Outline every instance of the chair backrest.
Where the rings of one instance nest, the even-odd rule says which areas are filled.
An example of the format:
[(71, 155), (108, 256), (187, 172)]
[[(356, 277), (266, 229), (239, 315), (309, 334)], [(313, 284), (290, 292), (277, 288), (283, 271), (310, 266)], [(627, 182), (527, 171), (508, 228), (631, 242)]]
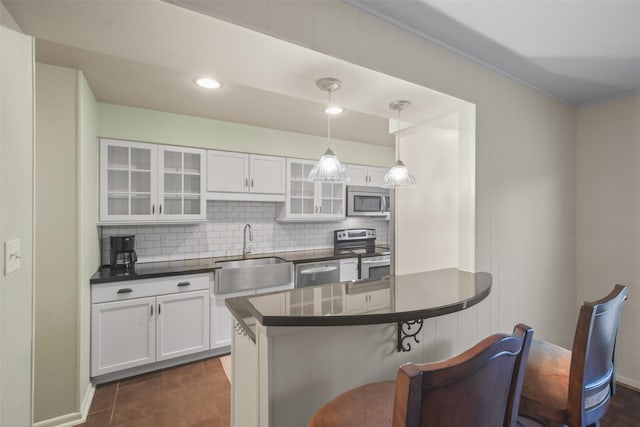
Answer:
[(440, 362), (417, 365), (407, 364), (400, 367), (397, 377), (393, 419), (393, 427), (484, 427), (515, 426), (525, 368), (534, 330), (525, 325), (517, 324), (512, 335), (502, 334), (492, 335), (456, 357)]
[(584, 426), (592, 424), (603, 416), (607, 409), (610, 401), (610, 397), (615, 393), (615, 356), (618, 331), (624, 302), (627, 298), (628, 288), (621, 285), (616, 285), (612, 292), (607, 296), (599, 301), (583, 303), (580, 311), (574, 339), (569, 380), (568, 411), (568, 418), (572, 425)]

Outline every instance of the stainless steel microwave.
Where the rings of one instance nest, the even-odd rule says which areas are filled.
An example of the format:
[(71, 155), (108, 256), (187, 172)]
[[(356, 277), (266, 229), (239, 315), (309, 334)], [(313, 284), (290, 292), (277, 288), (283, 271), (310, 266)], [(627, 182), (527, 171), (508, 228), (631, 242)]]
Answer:
[(390, 192), (388, 189), (379, 187), (353, 186), (347, 186), (347, 216), (365, 216), (369, 217), (376, 216), (384, 216), (388, 217), (390, 213)]

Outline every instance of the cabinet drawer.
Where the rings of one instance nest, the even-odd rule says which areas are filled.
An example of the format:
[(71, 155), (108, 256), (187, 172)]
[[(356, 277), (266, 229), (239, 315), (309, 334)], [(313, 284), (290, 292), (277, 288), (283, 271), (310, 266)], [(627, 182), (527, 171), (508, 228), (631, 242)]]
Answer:
[(209, 289), (210, 273), (194, 275), (180, 275), (150, 279), (126, 281), (94, 285), (91, 288), (91, 295), (92, 303), (96, 303), (125, 300), (129, 299), (184, 292)]

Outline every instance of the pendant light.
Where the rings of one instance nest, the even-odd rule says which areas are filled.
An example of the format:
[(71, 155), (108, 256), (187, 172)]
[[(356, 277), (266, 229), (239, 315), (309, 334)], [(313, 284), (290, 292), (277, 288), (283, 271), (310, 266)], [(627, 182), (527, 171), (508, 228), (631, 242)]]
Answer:
[[(308, 176), (308, 180), (314, 182), (337, 183), (347, 183), (349, 179), (346, 168), (338, 159), (335, 155), (330, 146), (331, 138), (331, 114), (327, 113), (328, 120), (327, 145), (327, 150), (313, 167)], [(317, 80), (316, 84), (319, 89), (328, 92), (328, 102), (327, 109), (331, 109), (331, 93), (336, 90), (340, 89), (341, 85), (341, 80), (328, 77)]]
[(411, 188), (416, 186), (416, 179), (409, 172), (407, 168), (400, 159), (400, 152), (399, 135), (401, 123), (400, 118), (402, 111), (408, 108), (412, 105), (410, 101), (404, 100), (393, 101), (389, 106), (391, 109), (398, 112), (398, 129), (395, 135), (396, 157), (396, 162), (387, 173), (384, 178), (383, 188)]

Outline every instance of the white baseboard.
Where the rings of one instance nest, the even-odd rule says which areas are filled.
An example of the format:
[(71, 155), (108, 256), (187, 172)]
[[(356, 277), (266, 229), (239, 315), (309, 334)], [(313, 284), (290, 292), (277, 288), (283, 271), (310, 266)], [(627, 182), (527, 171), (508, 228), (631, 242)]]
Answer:
[(85, 422), (90, 408), (95, 391), (95, 387), (93, 384), (89, 384), (85, 393), (81, 406), (80, 411), (67, 414), (34, 423), (32, 427), (71, 427)]
[(626, 377), (620, 375), (616, 375), (616, 381), (624, 385), (627, 385), (636, 389), (640, 389), (640, 381), (636, 380)]

